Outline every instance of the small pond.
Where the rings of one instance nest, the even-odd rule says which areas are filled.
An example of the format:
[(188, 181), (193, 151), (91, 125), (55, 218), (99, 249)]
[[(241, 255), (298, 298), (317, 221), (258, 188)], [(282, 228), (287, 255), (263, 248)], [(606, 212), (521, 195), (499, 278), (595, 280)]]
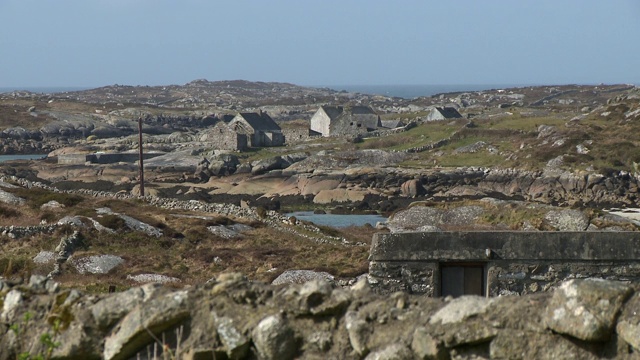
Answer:
[(46, 154), (31, 154), (29, 155), (0, 155), (0, 162), (2, 162), (12, 160), (26, 160), (43, 159), (48, 155)]
[(381, 215), (365, 215), (343, 214), (316, 214), (312, 211), (299, 211), (284, 214), (287, 216), (295, 216), (297, 219), (312, 222), (318, 225), (329, 226), (337, 228), (340, 228), (352, 226), (364, 226), (365, 224), (369, 224), (375, 226), (377, 222), (383, 222), (387, 221), (387, 218)]

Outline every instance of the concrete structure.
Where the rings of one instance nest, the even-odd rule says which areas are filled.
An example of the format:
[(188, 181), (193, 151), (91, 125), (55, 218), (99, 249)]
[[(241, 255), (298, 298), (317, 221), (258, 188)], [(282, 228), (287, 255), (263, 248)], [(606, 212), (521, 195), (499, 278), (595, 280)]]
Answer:
[(238, 134), (247, 135), (247, 145), (250, 147), (259, 147), (284, 146), (285, 139), (280, 127), (275, 122), (266, 112), (261, 111), (258, 113), (240, 113), (233, 118), (229, 123), (229, 127)]
[(431, 121), (444, 120), (451, 119), (462, 118), (462, 116), (455, 108), (451, 107), (436, 107), (432, 108), (426, 117), (426, 121)]
[(353, 135), (360, 134), (375, 130), (381, 127), (380, 117), (370, 107), (362, 106), (321, 106), (312, 117), (310, 123), (310, 131), (319, 133), (326, 137), (330, 136)]
[[(103, 153), (81, 154), (68, 154), (58, 155), (58, 164), (73, 165), (83, 165), (87, 162), (97, 164), (109, 164), (121, 162), (133, 163), (139, 160), (139, 154), (137, 153)], [(144, 153), (143, 156), (144, 160), (162, 155), (164, 153)]]
[(545, 291), (567, 279), (592, 277), (640, 283), (640, 232), (506, 232), (448, 232), (380, 233), (374, 235), (371, 248), (369, 278), (378, 292), (385, 293), (404, 291), (432, 296), (474, 294), (484, 296), (496, 296), (506, 294), (521, 294)]

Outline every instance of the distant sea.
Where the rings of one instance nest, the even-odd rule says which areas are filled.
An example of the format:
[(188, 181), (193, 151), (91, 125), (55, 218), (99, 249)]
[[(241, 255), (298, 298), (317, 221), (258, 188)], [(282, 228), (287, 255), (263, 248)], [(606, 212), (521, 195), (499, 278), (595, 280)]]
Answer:
[(524, 84), (519, 85), (517, 84), (469, 84), (465, 85), (460, 85), (333, 85), (321, 86), (340, 91), (344, 90), (350, 92), (356, 92), (366, 94), (371, 94), (398, 97), (410, 99), (422, 96), (431, 96), (437, 94), (454, 92), (475, 91), (531, 86)]

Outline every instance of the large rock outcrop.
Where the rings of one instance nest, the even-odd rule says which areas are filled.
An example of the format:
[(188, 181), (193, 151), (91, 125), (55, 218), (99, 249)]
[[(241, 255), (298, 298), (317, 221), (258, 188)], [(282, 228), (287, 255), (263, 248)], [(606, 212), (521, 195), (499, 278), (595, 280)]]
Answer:
[(60, 359), (130, 359), (165, 352), (169, 358), (184, 359), (456, 359), (594, 359), (601, 358), (638, 359), (638, 294), (626, 283), (590, 279), (569, 281), (552, 293), (491, 298), (468, 296), (453, 299), (431, 298), (400, 293), (384, 296), (372, 294), (365, 280), (358, 282), (351, 289), (339, 288), (319, 279), (301, 284), (275, 286), (247, 281), (241, 274), (224, 274), (203, 286), (179, 290), (151, 284), (112, 294), (84, 295), (76, 290), (61, 290), (50, 280), (35, 275), (27, 285), (0, 281), (0, 360), (13, 359), (23, 354), (46, 355)]

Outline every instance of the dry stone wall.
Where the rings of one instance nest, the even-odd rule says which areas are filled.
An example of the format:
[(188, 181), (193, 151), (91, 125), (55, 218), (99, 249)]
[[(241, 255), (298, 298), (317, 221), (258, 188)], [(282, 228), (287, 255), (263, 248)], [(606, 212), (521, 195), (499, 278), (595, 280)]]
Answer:
[(411, 295), (400, 292), (384, 296), (372, 293), (366, 281), (359, 282), (351, 288), (339, 288), (321, 280), (286, 286), (276, 286), (250, 282), (239, 274), (224, 274), (208, 284), (187, 289), (177, 289), (150, 284), (111, 294), (87, 294), (71, 289), (62, 289), (49, 279), (33, 276), (27, 285), (0, 281), (0, 360), (40, 356), (58, 359), (136, 359), (161, 358), (184, 359), (448, 359), (640, 359), (640, 314), (640, 294), (624, 282), (590, 279), (566, 281), (553, 292), (523, 296), (438, 298)]

